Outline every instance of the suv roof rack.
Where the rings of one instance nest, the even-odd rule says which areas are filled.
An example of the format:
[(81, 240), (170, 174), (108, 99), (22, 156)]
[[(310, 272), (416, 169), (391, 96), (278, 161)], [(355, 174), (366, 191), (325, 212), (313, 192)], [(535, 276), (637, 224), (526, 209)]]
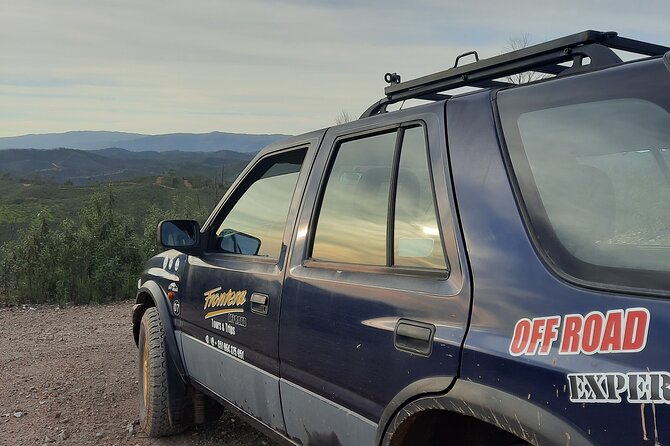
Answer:
[[(670, 47), (663, 46), (621, 37), (615, 32), (603, 32), (589, 30), (574, 34), (486, 59), (480, 60), (476, 52), (472, 51), (458, 56), (454, 67), (443, 71), (401, 83), (400, 76), (395, 73), (387, 73), (384, 78), (390, 85), (385, 88), (386, 97), (372, 105), (363, 113), (362, 118), (385, 112), (388, 105), (410, 99), (438, 100), (449, 99), (449, 95), (438, 93), (462, 87), (494, 88), (511, 86), (515, 84), (495, 80), (508, 76), (529, 71), (533, 71), (556, 76), (614, 65), (623, 62), (611, 49), (621, 50), (646, 56), (660, 56), (670, 51)], [(467, 55), (474, 55), (477, 61), (463, 66), (458, 66), (458, 60)], [(559, 65), (573, 60), (572, 66)], [(585, 58), (590, 58), (590, 63), (582, 64)]]

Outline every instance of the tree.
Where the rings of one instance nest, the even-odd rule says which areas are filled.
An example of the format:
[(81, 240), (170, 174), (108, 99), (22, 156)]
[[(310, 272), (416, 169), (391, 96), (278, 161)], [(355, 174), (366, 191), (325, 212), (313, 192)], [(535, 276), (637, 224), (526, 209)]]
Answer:
[(354, 116), (352, 115), (348, 112), (344, 110), (341, 110), (335, 119), (335, 124), (338, 125), (344, 124), (355, 120)]
[(27, 302), (83, 303), (104, 301), (132, 297), (135, 291), (135, 285), (145, 259), (141, 241), (134, 231), (134, 223), (131, 217), (119, 214), (115, 208), (116, 198), (111, 188), (94, 193), (80, 213), (79, 224), (67, 219), (58, 223), (46, 210), (40, 212), (28, 227), (20, 231), (16, 239), (0, 246), (0, 302), (8, 303)]
[[(99, 186), (84, 203), (78, 214), (70, 219), (63, 219), (50, 214), (47, 208), (36, 214), (16, 214), (16, 209), (9, 212), (0, 205), (0, 224), (12, 227), (18, 220), (27, 223), (12, 239), (0, 245), (0, 305), (22, 303), (76, 303), (101, 302), (131, 297), (135, 295), (137, 280), (147, 259), (164, 250), (156, 241), (157, 224), (163, 219), (194, 219), (204, 223), (212, 207), (208, 202), (201, 203), (201, 196), (182, 187), (169, 191), (173, 201), (167, 206), (138, 206), (129, 213), (113, 186)], [(201, 184), (204, 178), (195, 177)]]
[[(533, 40), (531, 35), (527, 33), (523, 33), (515, 37), (509, 37), (506, 45), (503, 49), (503, 52), (506, 53), (522, 49), (531, 46), (535, 43)], [(516, 84), (522, 84), (545, 78), (546, 74), (533, 71), (529, 71), (512, 75), (506, 77), (507, 81)]]
[(138, 275), (141, 270), (144, 257), (141, 252), (141, 244), (134, 231), (134, 222), (126, 216), (120, 215), (115, 209), (116, 197), (110, 185), (106, 190), (94, 193), (87, 204), (83, 209), (80, 216), (81, 224), (77, 234), (79, 250), (85, 253), (86, 262), (82, 265), (86, 271), (85, 279), (89, 286), (89, 299), (93, 301), (101, 301), (131, 296), (134, 290), (134, 285)]

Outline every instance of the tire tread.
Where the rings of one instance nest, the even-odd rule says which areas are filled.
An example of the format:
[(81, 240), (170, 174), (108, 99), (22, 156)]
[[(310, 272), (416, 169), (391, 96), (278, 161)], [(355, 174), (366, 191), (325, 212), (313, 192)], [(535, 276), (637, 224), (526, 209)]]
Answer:
[[(149, 404), (141, 404), (140, 415), (140, 426), (150, 437), (158, 437), (172, 435), (183, 430), (182, 426), (174, 426), (170, 421), (168, 409), (169, 400), (168, 389), (167, 363), (165, 343), (165, 330), (156, 307), (150, 307), (145, 312), (142, 318), (140, 329), (140, 349), (139, 354), (140, 362), (139, 366), (140, 374), (139, 380), (143, 380), (143, 350), (148, 343), (149, 351)], [(141, 400), (144, 395), (140, 395)]]

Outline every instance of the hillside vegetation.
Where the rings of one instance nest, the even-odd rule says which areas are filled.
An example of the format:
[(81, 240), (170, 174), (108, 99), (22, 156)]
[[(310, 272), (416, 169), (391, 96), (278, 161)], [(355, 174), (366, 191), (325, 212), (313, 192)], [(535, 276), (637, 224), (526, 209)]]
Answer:
[(133, 152), (118, 148), (90, 151), (60, 148), (52, 150), (20, 149), (0, 150), (0, 174), (20, 180), (24, 183), (37, 178), (43, 181), (78, 184), (104, 182), (150, 175), (160, 175), (170, 170), (177, 176), (188, 177), (202, 176), (207, 178), (220, 177), (223, 169), (224, 181), (231, 181), (255, 154), (224, 150), (215, 152), (184, 152), (180, 151), (164, 152)]
[(195, 195), (175, 195), (171, 205), (161, 208), (153, 204), (142, 210), (137, 217), (128, 214), (128, 195), (123, 200), (113, 185), (100, 187), (87, 198), (75, 218), (56, 218), (46, 205), (31, 220), (26, 227), (21, 228), (13, 239), (0, 247), (0, 303), (8, 304), (31, 302), (76, 303), (99, 302), (128, 298), (133, 295), (137, 278), (145, 261), (160, 251), (155, 239), (158, 221), (169, 218), (192, 218), (202, 221), (207, 217), (208, 209), (198, 202)]
[[(0, 162), (0, 305), (33, 302), (75, 303), (100, 302), (132, 297), (139, 274), (145, 261), (160, 250), (155, 241), (156, 226), (160, 220), (170, 218), (196, 219), (202, 223), (234, 179), (248, 162), (250, 155), (230, 153), (188, 154), (176, 152), (158, 162), (154, 160), (156, 153), (133, 153), (115, 150), (107, 151), (104, 158), (110, 162), (100, 162), (99, 155), (90, 152), (54, 150), (50, 151), (16, 151), (24, 154), (12, 154), (15, 163)], [(114, 169), (114, 155), (121, 165), (133, 166), (134, 172), (142, 175), (114, 181), (75, 183), (82, 171)], [(40, 168), (49, 159), (60, 159), (60, 176), (45, 175)], [(158, 164), (167, 169), (155, 174)]]

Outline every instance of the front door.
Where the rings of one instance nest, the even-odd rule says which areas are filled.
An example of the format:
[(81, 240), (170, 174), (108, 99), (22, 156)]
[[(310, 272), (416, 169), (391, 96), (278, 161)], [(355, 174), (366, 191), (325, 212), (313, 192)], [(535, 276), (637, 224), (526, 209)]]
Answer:
[(295, 243), (285, 284), (280, 333), (281, 393), (288, 434), (306, 444), (373, 444), (377, 427), (393, 409), (393, 401), (401, 403), (419, 393), (445, 391), (458, 373), (460, 351), (467, 323), (470, 294), (463, 252), (457, 240), (446, 171), (444, 129), (440, 119), (443, 109), (435, 107), (435, 113), (425, 113), (408, 121), (373, 127), (359, 123), (329, 131), (324, 140), (324, 151), (318, 155), (309, 183), (297, 229)]
[(301, 146), (271, 153), (257, 160), (238, 182), (203, 228), (203, 236), (207, 241), (206, 253), (199, 257), (188, 257), (186, 288), (181, 308), (182, 347), (188, 374), (196, 382), (272, 427), (283, 431), (284, 427), (279, 396), (278, 327), (287, 242), (292, 230), (303, 181), (300, 172), (309, 146)]

